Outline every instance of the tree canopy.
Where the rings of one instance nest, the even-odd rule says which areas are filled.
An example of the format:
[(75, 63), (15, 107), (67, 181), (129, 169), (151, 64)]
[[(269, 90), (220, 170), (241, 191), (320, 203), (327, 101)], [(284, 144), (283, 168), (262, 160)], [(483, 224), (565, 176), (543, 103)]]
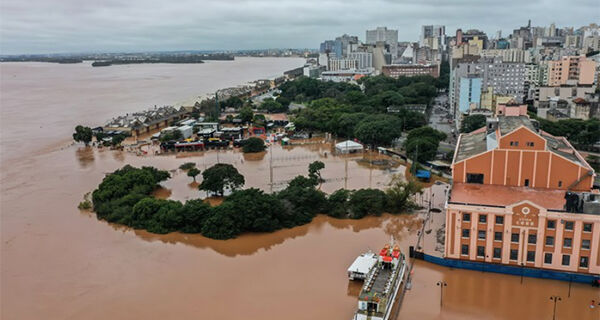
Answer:
[(256, 137), (250, 137), (244, 141), (242, 148), (243, 153), (252, 153), (261, 152), (265, 150), (266, 148), (264, 141), (260, 138)]
[(79, 125), (75, 127), (75, 133), (73, 133), (73, 139), (77, 142), (82, 142), (87, 146), (91, 142), (93, 135), (91, 128)]
[(440, 141), (446, 139), (446, 134), (440, 131), (434, 129), (428, 126), (423, 126), (409, 131), (405, 144), (405, 148), (408, 156), (412, 159), (417, 155), (417, 161), (422, 162), (433, 160), (436, 156)]
[[(288, 82), (281, 86), (282, 92), (280, 96), (295, 102), (307, 104), (307, 108), (297, 111), (293, 119), (296, 128), (302, 130), (313, 130), (333, 133), (340, 137), (360, 139), (363, 143), (387, 145), (400, 136), (402, 130), (410, 130), (427, 124), (425, 116), (421, 113), (408, 110), (405, 106), (409, 104), (430, 104), (431, 100), (437, 95), (436, 79), (429, 77), (416, 77), (395, 79), (383, 76), (361, 78), (361, 83), (364, 87), (364, 94), (357, 85), (343, 83), (323, 82), (318, 80), (301, 77), (293, 81)], [(388, 113), (388, 108), (392, 109), (394, 113)]]
[(233, 191), (244, 185), (245, 181), (244, 177), (238, 171), (235, 167), (230, 164), (218, 163), (202, 172), (203, 180), (198, 189), (217, 194), (222, 196), (226, 189)]
[(486, 125), (486, 116), (484, 115), (471, 115), (464, 117), (461, 123), (460, 132), (464, 133), (468, 133), (483, 127)]

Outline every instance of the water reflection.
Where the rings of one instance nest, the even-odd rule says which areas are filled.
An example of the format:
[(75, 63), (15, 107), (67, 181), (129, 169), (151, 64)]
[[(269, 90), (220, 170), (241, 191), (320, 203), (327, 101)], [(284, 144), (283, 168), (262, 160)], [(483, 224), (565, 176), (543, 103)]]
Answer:
[(87, 146), (89, 147), (80, 147), (75, 150), (76, 159), (77, 159), (81, 168), (86, 168), (93, 164), (94, 160), (94, 148)]
[[(152, 242), (159, 241), (164, 243), (175, 244), (180, 243), (203, 249), (209, 249), (228, 257), (252, 255), (261, 250), (268, 251), (274, 247), (290, 240), (305, 236), (309, 233), (317, 233), (327, 226), (340, 230), (348, 229), (355, 233), (371, 229), (379, 229), (383, 226), (384, 233), (389, 236), (394, 236), (396, 240), (402, 241), (409, 235), (415, 234), (421, 220), (417, 215), (411, 214), (394, 215), (386, 214), (381, 217), (367, 217), (360, 220), (344, 219), (337, 219), (322, 215), (315, 217), (311, 223), (289, 229), (285, 229), (270, 233), (262, 233), (242, 234), (238, 238), (227, 240), (216, 240), (205, 237), (199, 234), (185, 234), (177, 232), (164, 235), (150, 233), (144, 230), (132, 230), (141, 239)], [(110, 224), (116, 229), (122, 229)]]

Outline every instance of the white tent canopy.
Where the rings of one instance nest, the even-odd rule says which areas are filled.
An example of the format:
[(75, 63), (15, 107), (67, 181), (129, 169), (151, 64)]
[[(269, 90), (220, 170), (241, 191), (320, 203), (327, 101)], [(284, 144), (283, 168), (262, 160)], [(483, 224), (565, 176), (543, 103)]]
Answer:
[(337, 152), (345, 154), (348, 153), (358, 152), (363, 150), (363, 145), (354, 141), (350, 140), (347, 140), (336, 144), (335, 147)]

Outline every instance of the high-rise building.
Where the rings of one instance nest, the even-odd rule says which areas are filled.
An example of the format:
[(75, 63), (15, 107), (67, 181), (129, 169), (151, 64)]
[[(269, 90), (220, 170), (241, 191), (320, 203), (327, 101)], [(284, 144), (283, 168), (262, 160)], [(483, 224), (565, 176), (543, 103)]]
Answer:
[(366, 30), (366, 43), (369, 44), (374, 45), (378, 42), (382, 42), (389, 46), (389, 52), (391, 55), (392, 59), (396, 59), (398, 55), (398, 30), (387, 29), (387, 27), (378, 27), (374, 30)]
[(430, 47), (430, 48), (442, 51), (446, 49), (446, 41), (445, 26), (441, 25), (424, 25), (422, 27), (420, 39), (420, 46), (423, 47)]
[(573, 85), (589, 85), (594, 84), (596, 68), (596, 62), (583, 56), (565, 56), (558, 60), (553, 60), (545, 62), (548, 66), (548, 86)]

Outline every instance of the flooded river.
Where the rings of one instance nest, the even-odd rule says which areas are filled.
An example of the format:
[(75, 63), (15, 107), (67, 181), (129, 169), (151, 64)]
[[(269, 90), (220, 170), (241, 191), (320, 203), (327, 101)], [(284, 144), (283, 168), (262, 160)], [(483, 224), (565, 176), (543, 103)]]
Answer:
[[(211, 240), (198, 235), (178, 234), (158, 235), (110, 224), (76, 208), (83, 195), (96, 187), (104, 175), (128, 163), (136, 166), (149, 165), (171, 171), (173, 177), (163, 184), (162, 196), (183, 200), (204, 196), (177, 167), (184, 162), (195, 161), (201, 170), (217, 162), (233, 163), (246, 177), (246, 186), (277, 190), (297, 174), (306, 174), (307, 164), (317, 159), (325, 162), (323, 191), (330, 192), (345, 186), (349, 188), (367, 187), (384, 188), (392, 174), (404, 172), (402, 166), (383, 169), (369, 166), (357, 161), (360, 155), (346, 158), (332, 156), (329, 144), (315, 144), (285, 148), (275, 146), (259, 158), (247, 158), (235, 151), (208, 152), (189, 155), (139, 157), (129, 153), (93, 149), (69, 144), (68, 137), (76, 124), (96, 125), (117, 114), (181, 100), (189, 96), (245, 81), (277, 74), (303, 63), (301, 59), (238, 59), (233, 66), (220, 62), (189, 66), (156, 65), (107, 67), (100, 70), (82, 65), (28, 64), (2, 64), (1, 98), (1, 255), (0, 308), (3, 319), (351, 319), (360, 285), (348, 283), (345, 270), (357, 255), (368, 248), (377, 250), (393, 235), (406, 251), (415, 240), (422, 221), (417, 215), (387, 215), (354, 221), (318, 216), (311, 224), (267, 234), (250, 234), (228, 241)], [(591, 299), (600, 300), (598, 291), (586, 285), (573, 284), (568, 298), (568, 283), (526, 278), (522, 285), (518, 277), (444, 268), (418, 261), (414, 270), (414, 281), (404, 300), (399, 319), (550, 319), (552, 315), (551, 295), (560, 295), (563, 299), (557, 306), (557, 319), (598, 319), (600, 307), (592, 310), (588, 306)], [(441, 280), (448, 282), (440, 309), (440, 292), (435, 283)], [(270, 167), (273, 171), (273, 184), (270, 178)]]

